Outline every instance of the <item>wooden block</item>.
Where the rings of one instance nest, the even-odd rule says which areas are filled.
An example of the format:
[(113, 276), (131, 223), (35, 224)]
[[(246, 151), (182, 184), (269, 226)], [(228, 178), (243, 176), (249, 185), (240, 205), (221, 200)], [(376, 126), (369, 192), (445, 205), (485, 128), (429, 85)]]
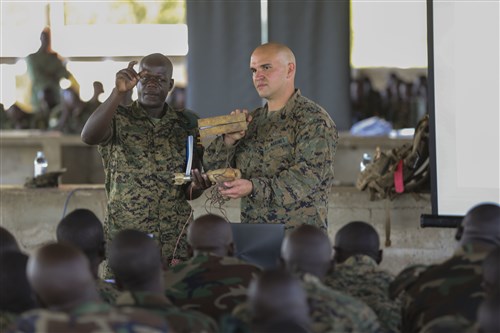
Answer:
[(242, 113), (241, 114), (221, 116), (199, 119), (198, 124), (199, 129), (201, 138), (234, 132), (242, 131), (247, 129), (246, 115)]

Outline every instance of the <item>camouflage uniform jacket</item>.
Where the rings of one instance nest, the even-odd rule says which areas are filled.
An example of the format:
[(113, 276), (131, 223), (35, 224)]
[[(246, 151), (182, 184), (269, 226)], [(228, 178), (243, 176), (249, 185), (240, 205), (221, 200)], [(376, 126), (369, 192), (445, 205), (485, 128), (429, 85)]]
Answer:
[(20, 315), (12, 329), (6, 332), (43, 333), (66, 333), (70, 332), (89, 333), (115, 332), (120, 333), (152, 333), (169, 332), (169, 327), (163, 318), (140, 309), (128, 308), (118, 309), (112, 308), (109, 304), (89, 302), (78, 307), (70, 313), (41, 309), (31, 310)]
[(210, 317), (200, 312), (192, 310), (184, 310), (175, 306), (163, 295), (157, 295), (147, 292), (127, 292), (120, 293), (116, 301), (116, 307), (127, 306), (137, 307), (152, 311), (166, 319), (170, 327), (177, 333), (195, 333), (200, 332), (213, 333), (217, 333), (217, 323)]
[[(339, 291), (334, 290), (326, 286), (316, 277), (309, 274), (302, 275), (303, 286), (307, 295), (311, 321), (311, 333), (341, 332), (361, 332), (372, 333), (381, 332), (380, 326), (376, 315), (370, 307), (361, 301)], [(232, 314), (238, 319), (250, 325), (251, 321), (251, 315), (247, 302), (237, 305)]]
[(261, 270), (257, 267), (234, 257), (220, 257), (212, 254), (204, 253), (195, 256), (189, 260), (168, 268), (165, 275), (166, 296), (176, 305), (186, 309), (194, 309), (210, 316), (218, 322), (221, 315), (231, 313), (234, 307), (245, 300), (247, 288), (252, 278), (259, 274)]
[(310, 100), (302, 96), (298, 89), (281, 110), (269, 112), (266, 105), (251, 112), (253, 118), (244, 137), (233, 147), (226, 147), (222, 137), (218, 137), (206, 148), (205, 163), (205, 170), (210, 170), (227, 167), (228, 156), (230, 165), (241, 170), (243, 178), (253, 182), (253, 193), (241, 199), (241, 223), (285, 223), (287, 229), (305, 223), (313, 224), (325, 230), (327, 226), (328, 200), (334, 176), (334, 158), (338, 137), (336, 125), (325, 110)]
[(468, 244), (456, 250), (452, 257), (440, 264), (430, 266), (427, 270), (423, 271), (413, 283), (408, 285), (403, 297), (402, 312), (402, 332), (420, 332), (425, 325), (437, 318), (450, 315), (461, 316), (473, 324), (476, 320), (477, 310), (485, 295), (481, 287), (482, 277), (482, 262), (492, 248), (479, 244)]
[(110, 283), (107, 282), (101, 279), (97, 279), (96, 282), (97, 289), (99, 294), (104, 301), (109, 304), (114, 304), (118, 295), (120, 292), (119, 291), (114, 284)]
[(377, 315), (383, 329), (388, 332), (399, 332), (399, 327), (401, 319), (401, 306), (399, 298), (393, 301), (389, 297), (389, 286), (394, 277), (389, 273), (379, 268), (378, 264), (371, 257), (364, 255), (356, 255), (350, 257), (344, 262), (335, 266), (334, 273), (326, 277), (324, 283), (329, 287), (335, 290), (339, 290), (361, 300), (371, 307)]
[[(182, 112), (175, 111), (165, 103), (166, 113), (156, 124), (137, 101), (126, 107), (119, 106), (112, 122), (112, 134), (107, 141), (99, 145), (98, 149), (102, 157), (105, 170), (105, 187), (108, 200), (107, 213), (104, 225), (107, 236), (111, 238), (117, 232), (126, 228), (136, 229), (153, 235), (162, 244), (162, 252), (165, 258), (172, 256), (176, 241), (191, 213), (191, 207), (185, 197), (185, 186), (174, 185), (173, 181), (174, 173), (184, 173), (186, 165), (186, 144), (188, 135), (193, 135), (196, 141), (197, 134), (196, 130)], [(187, 253), (181, 253), (181, 257), (186, 258)]]

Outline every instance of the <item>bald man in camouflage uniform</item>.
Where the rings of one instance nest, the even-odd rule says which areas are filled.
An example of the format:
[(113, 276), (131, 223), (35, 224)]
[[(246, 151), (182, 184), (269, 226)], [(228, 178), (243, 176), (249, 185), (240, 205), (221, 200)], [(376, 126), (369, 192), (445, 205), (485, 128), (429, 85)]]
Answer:
[[(302, 285), (306, 293), (309, 307), (309, 314), (311, 321), (311, 332), (316, 333), (339, 332), (381, 332), (380, 324), (376, 315), (372, 309), (362, 301), (351, 296), (341, 291), (331, 289), (322, 282), (331, 266), (332, 247), (327, 235), (318, 228), (310, 225), (301, 225), (287, 235), (282, 245), (281, 254), (286, 269), (302, 281)], [(233, 315), (248, 324), (252, 316), (247, 302), (234, 309)]]
[(262, 271), (259, 267), (233, 257), (234, 249), (232, 230), (229, 223), (219, 216), (209, 214), (197, 218), (188, 227), (188, 242), (193, 251), (193, 258), (168, 269), (165, 274), (165, 280), (166, 294), (174, 304), (182, 308), (197, 310), (210, 316), (217, 321), (224, 315), (231, 313), (234, 307), (245, 300), (248, 286), (252, 278), (257, 276)]
[(35, 333), (40, 332), (78, 332), (87, 333), (110, 332), (131, 333), (146, 332), (165, 333), (170, 331), (168, 325), (164, 319), (141, 309), (129, 308), (116, 309), (101, 300), (95, 286), (94, 278), (89, 268), (89, 263), (85, 255), (73, 246), (58, 243), (46, 245), (37, 250), (28, 260), (27, 277), (35, 292), (46, 308), (33, 310), (23, 313), (18, 319), (13, 327), (11, 332)]
[[(164, 102), (174, 83), (172, 76), (172, 64), (167, 57), (157, 53), (146, 56), (141, 60), (138, 74), (134, 69), (135, 61), (129, 63), (128, 68), (120, 70), (116, 75), (115, 87), (107, 100), (103, 102), (89, 118), (82, 132), (82, 140), (88, 144), (98, 144), (105, 169), (105, 187), (108, 200), (107, 213), (104, 225), (108, 240), (122, 229), (135, 229), (150, 234), (161, 243), (163, 256), (170, 261), (178, 258), (187, 259), (185, 238), (181, 233), (191, 214), (191, 207), (187, 200), (198, 198), (203, 190), (211, 185), (207, 178), (199, 177), (197, 182), (193, 182), (188, 185), (178, 186), (173, 184), (174, 173), (184, 173), (186, 166), (186, 144), (188, 136), (192, 135), (196, 143), (197, 133), (196, 121), (185, 112), (177, 112)], [(138, 100), (127, 106), (120, 105), (123, 99), (137, 84)], [(202, 149), (198, 147), (193, 166), (195, 177), (200, 175), (196, 170), (201, 169)], [(175, 247), (179, 238), (180, 246), (174, 256)]]
[(334, 246), (335, 252), (334, 258), (336, 263), (333, 273), (328, 274), (325, 278), (325, 284), (335, 290), (341, 291), (361, 300), (371, 307), (377, 315), (384, 331), (389, 332), (399, 332), (401, 319), (401, 302), (399, 298), (392, 300), (389, 296), (389, 285), (395, 279), (393, 275), (379, 267), (382, 260), (382, 251), (379, 247), (379, 236), (376, 230), (366, 222), (356, 221), (347, 224), (339, 229), (335, 237), (335, 242)]
[(197, 311), (180, 309), (172, 304), (164, 294), (161, 256), (157, 243), (142, 232), (135, 230), (123, 230), (117, 234), (110, 245), (109, 254), (109, 264), (115, 276), (117, 282), (124, 290), (117, 298), (115, 304), (119, 307), (135, 307), (147, 310), (164, 317), (172, 329), (176, 332), (205, 333), (217, 333), (217, 324), (213, 319)]
[(257, 47), (252, 54), (250, 62), (255, 87), (260, 97), (266, 99), (266, 105), (248, 114), (246, 110), (234, 110), (232, 114), (246, 113), (248, 125), (247, 132), (231, 133), (218, 137), (207, 147), (205, 162), (206, 170), (228, 167), (227, 160), (231, 167), (241, 169), (242, 179), (224, 183), (218, 187), (222, 196), (233, 199), (241, 198), (241, 221), (245, 223), (284, 223), (287, 230), (303, 223), (313, 224), (324, 230), (327, 229), (328, 200), (334, 176), (334, 158), (338, 137), (336, 126), (326, 111), (320, 106), (303, 96), (294, 85), (296, 68), (295, 57), (289, 48), (281, 44), (269, 43)]
[(471, 324), (477, 321), (477, 311), (486, 294), (481, 287), (483, 268), (483, 261), (494, 248), (500, 246), (500, 207), (496, 204), (480, 204), (468, 211), (457, 231), (456, 237), (459, 241), (459, 246), (452, 257), (442, 263), (430, 266), (416, 277), (413, 282), (405, 285), (402, 308), (402, 332), (420, 332), (424, 326), (429, 331), (433, 330), (429, 323), (433, 322), (442, 326), (445, 321), (437, 319), (451, 315), (456, 317), (460, 316)]

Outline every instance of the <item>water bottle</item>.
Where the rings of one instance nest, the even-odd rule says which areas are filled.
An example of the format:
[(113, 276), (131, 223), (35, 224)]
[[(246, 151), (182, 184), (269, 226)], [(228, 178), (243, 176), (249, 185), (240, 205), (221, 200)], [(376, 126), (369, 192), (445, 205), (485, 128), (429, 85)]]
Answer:
[(48, 163), (43, 151), (38, 151), (36, 157), (34, 161), (34, 177), (36, 177), (45, 174), (47, 171)]
[(368, 164), (372, 162), (372, 156), (370, 154), (366, 153), (364, 153), (362, 159), (362, 161), (360, 163), (360, 171), (363, 172)]

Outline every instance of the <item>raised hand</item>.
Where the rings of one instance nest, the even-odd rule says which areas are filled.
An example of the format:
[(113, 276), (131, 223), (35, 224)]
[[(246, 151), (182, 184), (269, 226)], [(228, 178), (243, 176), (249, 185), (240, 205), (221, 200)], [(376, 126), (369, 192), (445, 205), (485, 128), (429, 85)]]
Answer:
[(137, 61), (132, 61), (128, 63), (128, 67), (117, 72), (115, 82), (115, 86), (118, 92), (122, 93), (127, 92), (134, 88), (140, 79), (142, 73), (137, 73), (133, 68), (137, 63)]

